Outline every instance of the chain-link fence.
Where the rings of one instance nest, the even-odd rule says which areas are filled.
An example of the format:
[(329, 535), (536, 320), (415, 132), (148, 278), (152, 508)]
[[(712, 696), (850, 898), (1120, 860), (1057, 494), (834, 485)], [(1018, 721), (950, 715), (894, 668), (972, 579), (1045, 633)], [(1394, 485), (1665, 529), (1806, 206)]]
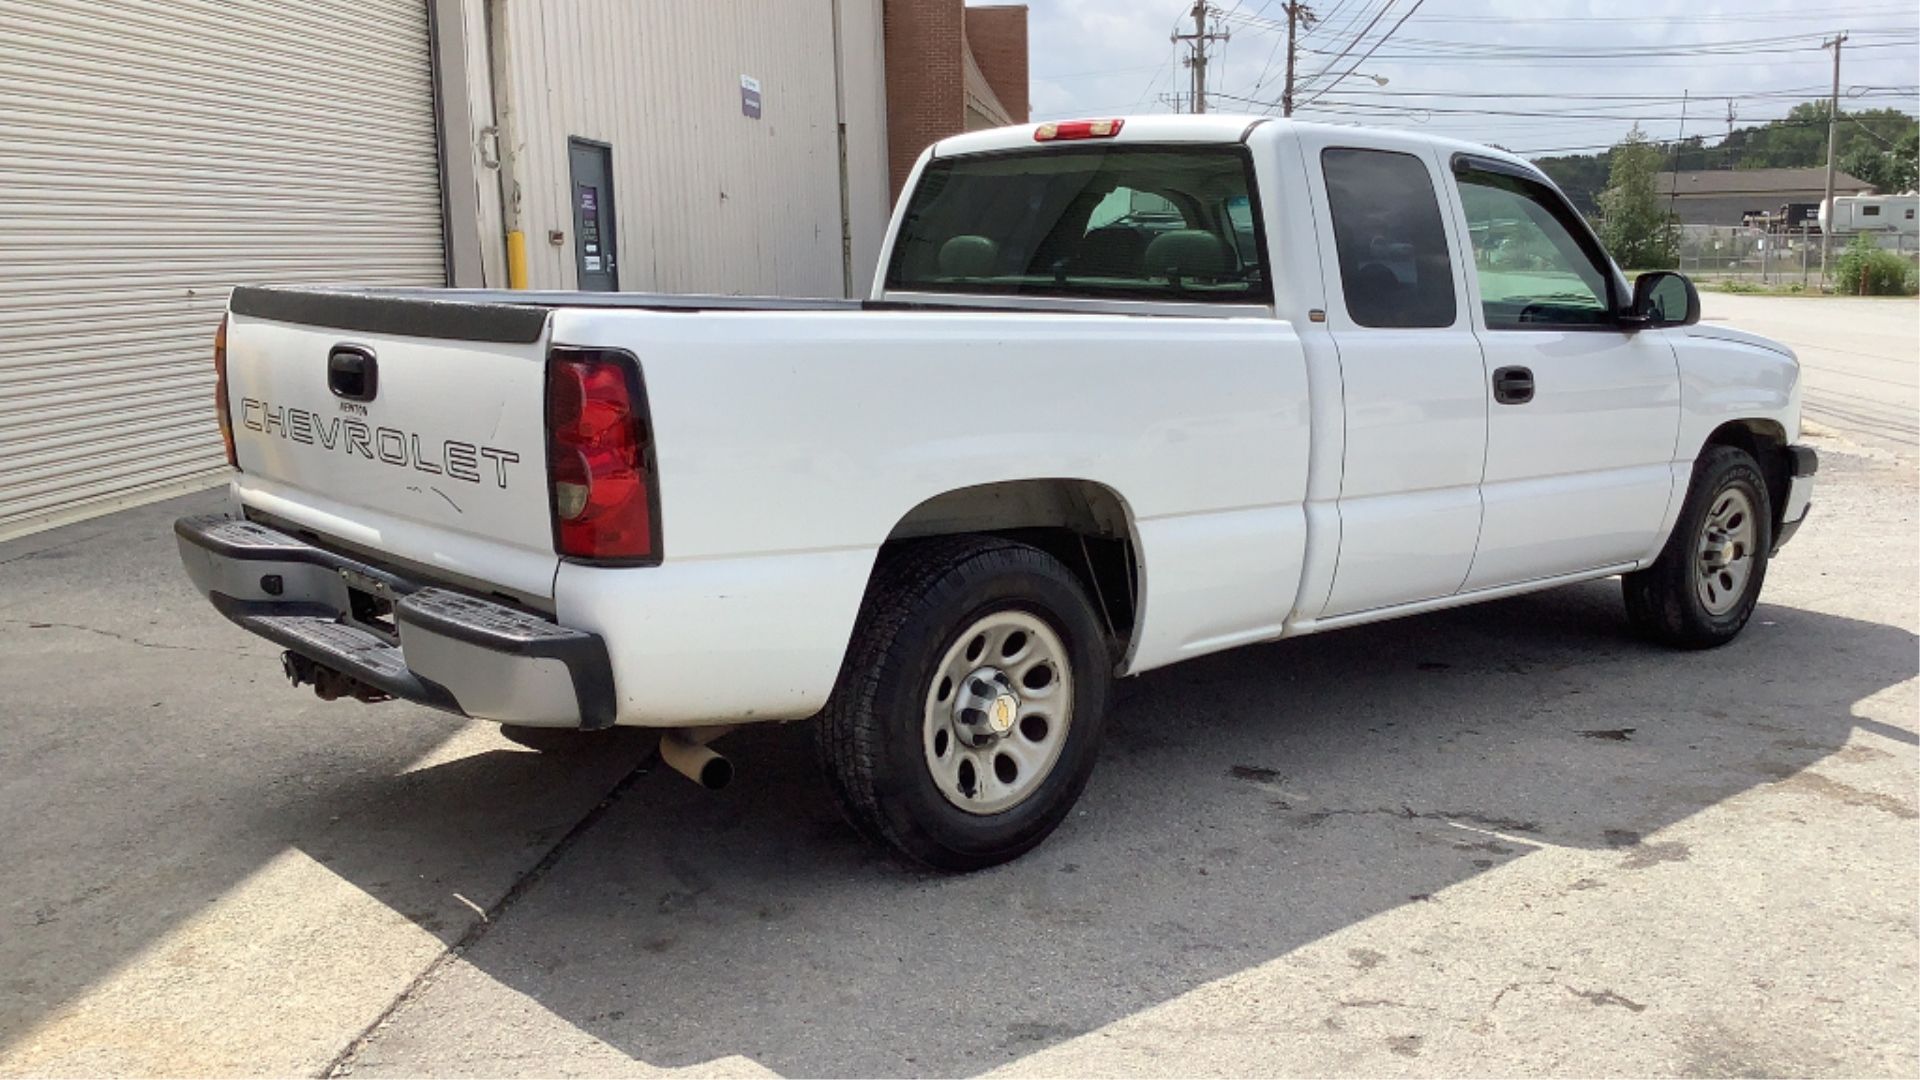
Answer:
[[(1787, 231), (1772, 231), (1742, 226), (1680, 225), (1679, 230), (1679, 271), (1698, 280), (1739, 280), (1756, 284), (1783, 285), (1798, 283), (1811, 290), (1821, 283), (1821, 236), (1817, 229), (1804, 228)], [(1870, 233), (1866, 234), (1836, 234), (1832, 239), (1832, 257), (1836, 257), (1858, 235), (1866, 235), (1883, 249), (1896, 252), (1909, 261), (1920, 263), (1920, 236), (1900, 233)]]

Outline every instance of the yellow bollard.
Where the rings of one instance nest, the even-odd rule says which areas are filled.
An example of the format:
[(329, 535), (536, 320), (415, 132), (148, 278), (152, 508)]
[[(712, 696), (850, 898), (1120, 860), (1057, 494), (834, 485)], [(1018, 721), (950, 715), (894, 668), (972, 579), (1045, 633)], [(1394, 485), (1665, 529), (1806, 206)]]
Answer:
[(508, 288), (518, 290), (527, 289), (527, 258), (524, 232), (520, 230), (513, 230), (506, 233), (507, 245), (507, 260)]

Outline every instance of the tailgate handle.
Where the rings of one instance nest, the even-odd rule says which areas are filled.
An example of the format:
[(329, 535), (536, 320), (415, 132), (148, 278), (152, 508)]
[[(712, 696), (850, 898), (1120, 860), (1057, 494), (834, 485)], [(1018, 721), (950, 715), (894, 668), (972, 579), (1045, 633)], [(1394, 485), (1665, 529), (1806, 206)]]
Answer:
[(328, 360), (328, 385), (333, 394), (344, 399), (363, 402), (372, 400), (377, 392), (378, 374), (377, 360), (371, 350), (354, 345), (338, 345), (330, 352)]

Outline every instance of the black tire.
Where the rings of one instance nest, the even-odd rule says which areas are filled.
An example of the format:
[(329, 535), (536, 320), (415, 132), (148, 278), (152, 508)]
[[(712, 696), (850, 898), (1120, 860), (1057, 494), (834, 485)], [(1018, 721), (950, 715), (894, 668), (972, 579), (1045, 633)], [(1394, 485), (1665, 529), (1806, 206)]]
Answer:
[[(1082, 792), (1094, 768), (1112, 675), (1112, 662), (1103, 627), (1078, 578), (1057, 558), (1028, 545), (993, 537), (961, 536), (912, 543), (883, 555), (863, 604), (839, 681), (817, 725), (817, 745), (823, 770), (842, 813), (859, 832), (915, 862), (947, 871), (975, 870), (1011, 860), (1038, 845), (1061, 823)], [(1064, 644), (1073, 679), (1070, 718), (1058, 757), (1032, 794), (1001, 812), (983, 815), (960, 809), (938, 788), (926, 758), (925, 708), (941, 660), (976, 621), (1002, 611), (1018, 611), (1041, 620)]]
[[(1644, 638), (1677, 648), (1700, 649), (1722, 646), (1738, 635), (1754, 611), (1765, 578), (1772, 541), (1772, 513), (1766, 481), (1756, 461), (1744, 450), (1729, 446), (1709, 446), (1697, 461), (1686, 502), (1659, 558), (1647, 568), (1623, 575), (1623, 592), (1630, 624)], [(1743, 492), (1753, 512), (1751, 567), (1733, 605), (1721, 612), (1711, 610), (1697, 588), (1702, 544), (1711, 512), (1729, 491)]]

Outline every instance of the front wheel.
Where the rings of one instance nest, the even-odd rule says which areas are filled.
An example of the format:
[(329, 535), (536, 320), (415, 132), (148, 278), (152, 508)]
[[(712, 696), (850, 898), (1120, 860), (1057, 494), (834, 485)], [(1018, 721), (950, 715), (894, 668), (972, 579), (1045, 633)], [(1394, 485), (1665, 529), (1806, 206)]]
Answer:
[(1058, 559), (1031, 546), (989, 537), (959, 537), (913, 544), (884, 556), (860, 616), (839, 685), (821, 718), (817, 739), (823, 766), (842, 812), (859, 831), (917, 862), (952, 871), (977, 869), (1010, 860), (1039, 844), (1063, 820), (1082, 791), (1094, 767), (1112, 664), (1100, 621), (1077, 577)]
[(1766, 482), (1752, 456), (1737, 447), (1710, 446), (1696, 465), (1686, 504), (1662, 553), (1651, 566), (1623, 576), (1623, 591), (1630, 622), (1642, 636), (1671, 646), (1696, 649), (1714, 647), (1733, 640), (1751, 617), (1765, 577), (1772, 543), (1771, 509)]

